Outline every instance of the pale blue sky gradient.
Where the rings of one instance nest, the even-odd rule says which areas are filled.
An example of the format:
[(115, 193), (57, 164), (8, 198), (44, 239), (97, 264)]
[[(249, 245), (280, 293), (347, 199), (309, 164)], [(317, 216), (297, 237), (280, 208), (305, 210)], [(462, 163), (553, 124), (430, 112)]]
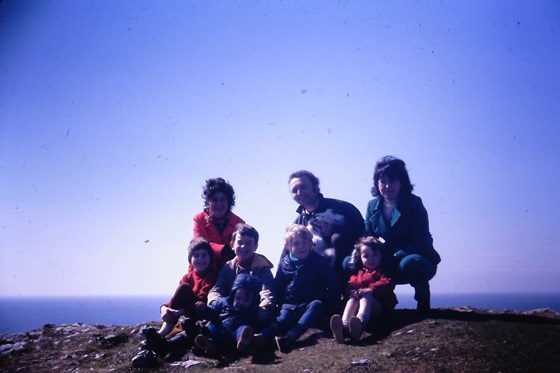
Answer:
[(171, 294), (186, 268), (186, 247), (192, 233), (192, 216), (202, 209), (201, 188), (207, 178), (221, 176), (230, 181), (238, 194), (234, 211), (261, 232), (259, 251), (276, 264), (280, 253), (284, 229), (294, 216), (295, 205), (288, 192), (287, 179), (292, 170), (309, 169), (319, 177), (324, 195), (352, 202), (365, 214), (375, 161), (388, 153), (406, 160), (415, 190), (427, 207), (436, 248), (444, 259), (432, 284), (432, 292), (551, 292), (560, 290), (560, 194), (560, 3), (556, 1), (168, 1), (57, 1), (3, 0), (0, 7), (0, 295)]

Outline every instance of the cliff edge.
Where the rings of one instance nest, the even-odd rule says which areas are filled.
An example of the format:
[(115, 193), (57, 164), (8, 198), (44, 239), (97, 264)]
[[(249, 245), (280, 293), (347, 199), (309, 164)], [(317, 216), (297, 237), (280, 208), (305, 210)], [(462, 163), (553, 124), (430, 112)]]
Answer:
[(329, 333), (319, 329), (310, 329), (299, 341), (295, 349), (287, 355), (270, 348), (255, 356), (241, 356), (233, 354), (217, 359), (198, 356), (189, 351), (179, 360), (173, 361), (160, 360), (157, 367), (150, 370), (132, 368), (131, 360), (136, 354), (143, 338), (139, 331), (145, 325), (158, 325), (154, 322), (130, 326), (111, 326), (78, 324), (62, 325), (45, 325), (40, 329), (21, 334), (0, 335), (0, 372), (134, 372), (139, 371), (172, 372), (232, 369), (248, 372), (412, 372), (557, 372), (560, 365), (560, 314), (548, 309), (521, 312), (481, 310), (467, 307), (446, 309), (434, 309), (428, 318), (419, 318), (413, 310), (396, 310), (390, 319), (379, 321), (358, 344), (336, 344)]

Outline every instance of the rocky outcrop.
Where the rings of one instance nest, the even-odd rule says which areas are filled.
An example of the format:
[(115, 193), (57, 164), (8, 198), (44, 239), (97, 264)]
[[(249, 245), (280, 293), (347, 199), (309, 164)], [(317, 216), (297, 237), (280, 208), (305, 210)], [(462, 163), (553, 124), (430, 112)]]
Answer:
[[(161, 361), (150, 371), (203, 371), (210, 367), (242, 370), (246, 372), (337, 371), (357, 370), (362, 371), (395, 372), (459, 371), (463, 372), (496, 371), (526, 371), (555, 372), (560, 364), (560, 314), (547, 309), (522, 312), (478, 310), (473, 308), (464, 307), (449, 309), (434, 309), (429, 318), (418, 318), (414, 310), (397, 310), (391, 318), (377, 322), (358, 344), (335, 344), (328, 331), (313, 328), (299, 340), (295, 350), (288, 354), (281, 354), (271, 346), (260, 355), (252, 356), (235, 355), (212, 358), (197, 356), (189, 351), (177, 361)], [(94, 371), (132, 372), (131, 358), (136, 354), (143, 339), (139, 329), (146, 325), (154, 326), (158, 323), (151, 322), (134, 326), (115, 326), (89, 325), (80, 323), (65, 325), (45, 325), (41, 328), (26, 333), (0, 335), (0, 372), (71, 372)]]

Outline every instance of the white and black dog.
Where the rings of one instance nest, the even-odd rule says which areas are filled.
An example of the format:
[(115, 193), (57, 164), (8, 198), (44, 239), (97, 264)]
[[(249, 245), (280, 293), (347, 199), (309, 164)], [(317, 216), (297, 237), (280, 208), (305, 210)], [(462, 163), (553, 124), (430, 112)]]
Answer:
[[(328, 246), (327, 242), (331, 241), (325, 239), (325, 232), (322, 230), (325, 223), (330, 226), (335, 225), (344, 225), (345, 219), (343, 215), (337, 214), (331, 209), (327, 209), (326, 211), (312, 215), (307, 227), (311, 232), (313, 236), (313, 249), (321, 255), (328, 259), (332, 268), (336, 259), (336, 254), (334, 248)], [(332, 232), (327, 233), (332, 235)]]

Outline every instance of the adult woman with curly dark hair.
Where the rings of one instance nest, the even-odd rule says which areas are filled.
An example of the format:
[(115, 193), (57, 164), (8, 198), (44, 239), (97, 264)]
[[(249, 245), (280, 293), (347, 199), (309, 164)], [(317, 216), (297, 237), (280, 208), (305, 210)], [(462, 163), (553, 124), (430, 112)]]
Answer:
[(231, 211), (232, 208), (235, 204), (235, 193), (233, 187), (226, 181), (222, 177), (207, 179), (203, 190), (202, 197), (204, 200), (204, 210), (194, 216), (193, 237), (199, 236), (203, 237), (209, 241), (215, 254), (218, 270), (222, 267), (224, 263), (236, 256), (230, 246), (231, 237), (236, 225), (245, 221)]
[(375, 168), (373, 180), (372, 194), (375, 198), (368, 202), (365, 220), (365, 234), (383, 238), (394, 259), (394, 270), (393, 279), (400, 284), (410, 284), (415, 290), (415, 298), (417, 302), (417, 310), (424, 315), (430, 311), (430, 292), (429, 281), (435, 274), (441, 258), (433, 246), (433, 241), (429, 228), (428, 214), (420, 198), (412, 193), (413, 189), (404, 160), (389, 156), (385, 156), (378, 161)]

